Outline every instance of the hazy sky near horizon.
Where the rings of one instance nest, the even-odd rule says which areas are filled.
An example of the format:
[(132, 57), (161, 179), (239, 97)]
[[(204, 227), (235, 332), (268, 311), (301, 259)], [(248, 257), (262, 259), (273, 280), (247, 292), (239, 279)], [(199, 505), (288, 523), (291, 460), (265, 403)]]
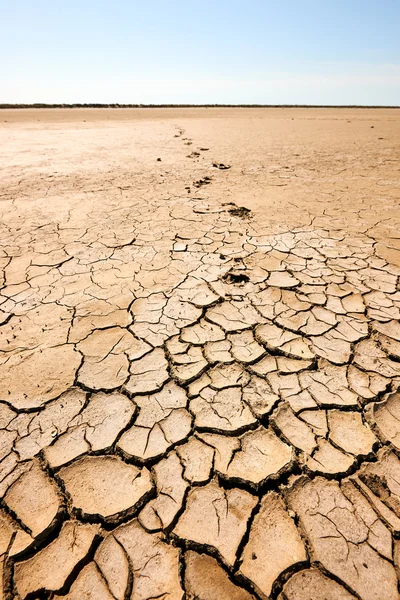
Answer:
[(217, 0), (140, 0), (67, 0), (21, 0), (13, 2), (2, 0), (0, 15), (0, 103), (182, 103), (349, 104), (400, 105), (400, 0)]

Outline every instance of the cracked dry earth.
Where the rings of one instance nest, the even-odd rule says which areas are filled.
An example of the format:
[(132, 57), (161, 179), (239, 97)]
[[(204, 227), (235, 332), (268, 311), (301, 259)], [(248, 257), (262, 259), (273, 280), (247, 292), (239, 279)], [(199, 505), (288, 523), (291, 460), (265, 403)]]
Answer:
[(400, 302), (399, 118), (395, 110), (162, 110), (146, 111), (1, 111), (1, 161), (0, 208), (0, 514), (1, 598), (27, 598), (115, 600), (394, 600), (399, 598), (400, 550)]

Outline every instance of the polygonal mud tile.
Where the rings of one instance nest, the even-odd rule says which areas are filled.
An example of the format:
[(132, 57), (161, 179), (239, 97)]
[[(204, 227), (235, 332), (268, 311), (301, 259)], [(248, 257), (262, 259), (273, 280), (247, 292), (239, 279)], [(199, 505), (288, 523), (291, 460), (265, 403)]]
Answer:
[(233, 565), (238, 547), (247, 527), (247, 523), (252, 511), (257, 503), (257, 498), (245, 491), (234, 488), (226, 491), (213, 481), (203, 487), (194, 487), (189, 492), (185, 509), (173, 531), (174, 535), (183, 540), (191, 541), (200, 546), (207, 546), (216, 549), (224, 562), (229, 565)]
[(110, 394), (100, 393), (92, 395), (84, 410), (71, 421), (67, 432), (58, 437), (53, 444), (45, 449), (45, 456), (51, 467), (55, 468), (61, 466), (87, 452), (104, 450), (111, 447), (118, 435), (129, 423), (135, 411), (136, 405), (124, 395), (115, 392)]
[(71, 498), (74, 509), (84, 516), (91, 518), (103, 519), (110, 522), (117, 522), (126, 515), (134, 513), (153, 490), (153, 486), (149, 472), (146, 468), (140, 469), (133, 465), (128, 465), (118, 458), (113, 456), (89, 456), (61, 469), (58, 474)]
[(190, 550), (185, 553), (185, 588), (189, 598), (195, 598), (199, 600), (254, 600), (254, 596), (231, 581), (228, 575), (214, 558)]
[(362, 515), (346, 497), (340, 489), (339, 483), (318, 478), (312, 481), (300, 477), (288, 494), (289, 505), (298, 514), (302, 528), (310, 543), (311, 560), (319, 562), (325, 568), (365, 600), (376, 600), (383, 597), (389, 600), (398, 599), (397, 578), (394, 567), (368, 543), (369, 528)]
[(50, 592), (56, 592), (62, 590), (68, 578), (74, 570), (89, 554), (95, 539), (99, 532), (99, 526), (69, 521), (64, 524), (58, 537), (48, 545), (31, 558), (15, 564), (14, 571), (14, 578), (16, 589), (22, 599), (36, 595), (43, 590)]
[(290, 567), (299, 566), (307, 560), (307, 556), (304, 544), (296, 527), (294, 520), (289, 516), (284, 501), (276, 492), (268, 492), (261, 501), (259, 511), (252, 522), (249, 539), (242, 554), (239, 572), (254, 585), (255, 590), (263, 597), (269, 597), (275, 581), (279, 575)]

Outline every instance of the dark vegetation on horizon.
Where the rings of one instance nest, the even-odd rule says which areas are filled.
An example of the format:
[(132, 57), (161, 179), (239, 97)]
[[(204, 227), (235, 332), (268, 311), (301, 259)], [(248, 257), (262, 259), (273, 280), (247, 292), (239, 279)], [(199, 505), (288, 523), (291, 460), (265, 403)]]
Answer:
[(295, 104), (121, 104), (117, 103), (111, 104), (92, 103), (56, 104), (37, 103), (29, 104), (10, 104), (4, 103), (0, 105), (0, 109), (12, 109), (35, 108), (39, 109), (64, 108), (158, 108), (368, 108), (381, 109), (400, 108), (400, 106), (368, 105), (317, 105)]

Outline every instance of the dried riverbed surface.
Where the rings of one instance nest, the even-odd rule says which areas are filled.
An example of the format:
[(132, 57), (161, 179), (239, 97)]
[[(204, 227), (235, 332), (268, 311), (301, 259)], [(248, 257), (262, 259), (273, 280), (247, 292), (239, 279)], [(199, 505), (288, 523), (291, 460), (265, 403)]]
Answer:
[(1, 598), (66, 598), (70, 600), (256, 600), (394, 600), (399, 598), (400, 546), (400, 244), (399, 149), (400, 113), (395, 110), (233, 109), (137, 110), (0, 111), (0, 520)]

